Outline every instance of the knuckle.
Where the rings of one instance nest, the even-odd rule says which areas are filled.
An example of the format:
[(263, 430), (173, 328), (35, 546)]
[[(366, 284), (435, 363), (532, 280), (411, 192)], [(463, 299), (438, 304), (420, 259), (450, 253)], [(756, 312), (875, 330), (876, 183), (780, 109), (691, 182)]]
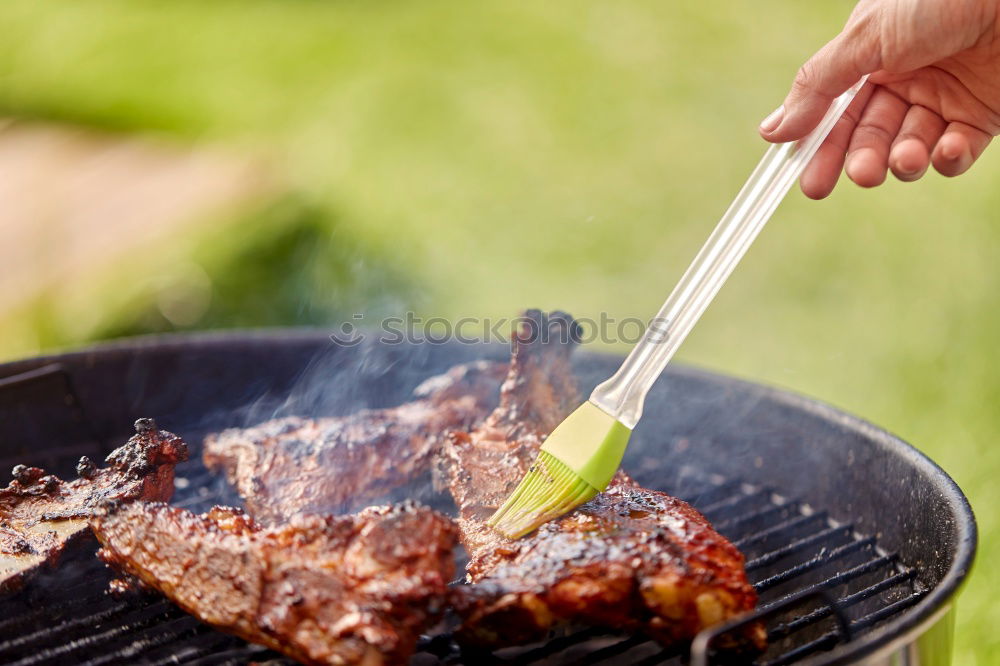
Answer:
[(859, 142), (868, 145), (876, 143), (881, 144), (887, 144), (894, 138), (889, 131), (878, 125), (867, 124), (865, 125), (859, 125), (855, 130), (855, 139)]
[(794, 83), (795, 87), (804, 92), (814, 92), (816, 83), (816, 65), (811, 59), (800, 66), (797, 72)]
[(893, 147), (907, 141), (914, 140), (918, 141), (926, 146), (927, 144), (923, 136), (911, 130), (904, 129), (900, 131), (893, 141)]

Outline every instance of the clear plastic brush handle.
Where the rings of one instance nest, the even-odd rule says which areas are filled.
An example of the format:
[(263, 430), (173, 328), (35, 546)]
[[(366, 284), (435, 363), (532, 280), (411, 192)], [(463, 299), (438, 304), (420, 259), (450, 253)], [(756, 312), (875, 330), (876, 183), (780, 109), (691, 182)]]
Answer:
[(802, 140), (771, 146), (660, 310), (645, 331), (643, 337), (613, 376), (595, 388), (589, 400), (631, 429), (640, 419), (646, 394), (755, 239), (782, 200), (866, 81), (867, 76), (835, 100), (817, 127)]

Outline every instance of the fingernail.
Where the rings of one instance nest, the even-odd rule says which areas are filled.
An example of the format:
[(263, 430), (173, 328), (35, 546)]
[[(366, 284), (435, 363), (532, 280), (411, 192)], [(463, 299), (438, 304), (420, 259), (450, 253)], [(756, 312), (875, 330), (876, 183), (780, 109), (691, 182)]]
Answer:
[(958, 165), (958, 169), (960, 173), (964, 173), (966, 171), (972, 166), (973, 160), (972, 155), (966, 151), (962, 151), (960, 155), (956, 161)]
[(848, 153), (845, 158), (844, 167), (844, 172), (850, 176), (850, 172), (852, 168), (852, 164), (854, 160), (856, 153)]
[(955, 161), (962, 156), (963, 150), (961, 146), (953, 142), (946, 142), (942, 145), (942, 149), (941, 153), (944, 158), (950, 161)]
[(960, 145), (956, 145), (953, 141), (941, 145), (941, 157), (945, 162), (949, 164), (948, 169), (950, 173), (959, 174), (963, 173), (971, 167), (973, 160), (972, 155)]
[(784, 115), (784, 106), (782, 105), (766, 117), (760, 124), (760, 129), (766, 133), (772, 133), (780, 124)]
[(917, 174), (917, 169), (911, 169), (908, 167), (904, 166), (900, 159), (890, 152), (889, 163), (889, 167), (897, 177), (904, 178), (909, 178)]

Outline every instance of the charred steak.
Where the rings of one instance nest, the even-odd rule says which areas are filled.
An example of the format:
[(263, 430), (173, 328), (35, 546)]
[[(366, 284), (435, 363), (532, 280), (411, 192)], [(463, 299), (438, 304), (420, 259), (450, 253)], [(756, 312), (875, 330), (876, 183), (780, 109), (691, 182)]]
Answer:
[[(497, 409), (476, 430), (454, 434), (443, 452), (441, 467), (459, 511), (460, 538), (469, 554), (468, 585), (455, 589), (455, 604), (464, 622), (458, 636), (466, 643), (494, 646), (522, 643), (543, 638), (552, 626), (562, 622), (644, 632), (666, 645), (691, 640), (697, 632), (755, 607), (756, 595), (745, 575), (743, 555), (689, 505), (664, 493), (645, 489), (620, 472), (607, 491), (580, 508), (517, 541), (504, 538), (485, 523), (520, 481), (532, 463), (545, 436), (579, 403), (570, 361), (577, 324), (565, 313), (544, 314), (529, 310), (523, 327), (513, 337), (513, 357)], [(763, 628), (753, 626), (740, 641), (751, 648), (763, 647)]]
[(410, 504), (368, 508), (355, 515), (339, 517), (299, 514), (280, 527), (263, 528), (240, 510), (218, 506), (202, 516), (158, 503), (143, 503), (109, 510), (92, 518), (92, 527), (103, 547), (100, 555), (109, 563), (157, 589), (188, 612), (225, 631), (276, 649), (306, 664), (403, 664), (414, 650), (418, 636), (444, 609), (448, 582), (454, 575), (455, 528), (450, 520), (426, 508)]
[(312, 419), (291, 417), (269, 421), (252, 428), (227, 430), (207, 438), (202, 459), (210, 469), (221, 469), (243, 499), (248, 512), (259, 521), (275, 524), (299, 512), (335, 512), (357, 507), (362, 500), (370, 500), (428, 470), (432, 455), (439, 449), (449, 430), (474, 427), (496, 404), (497, 388), (506, 369), (503, 364), (482, 361), (454, 367), (445, 374), (427, 380), (416, 389), (413, 401), (389, 409), (365, 410), (345, 417)]
[(98, 468), (84, 456), (76, 467), (80, 478), (70, 481), (63, 481), (39, 468), (20, 465), (14, 468), (14, 480), (0, 492), (0, 591), (9, 591), (18, 586), (25, 578), (44, 564), (54, 564), (66, 545), (89, 532), (87, 519), (99, 507), (108, 501), (168, 500), (173, 493), (174, 466), (188, 457), (187, 447), (180, 438), (166, 431), (159, 431), (152, 419), (140, 419), (135, 423), (136, 434), (124, 445), (107, 456), (105, 468)]

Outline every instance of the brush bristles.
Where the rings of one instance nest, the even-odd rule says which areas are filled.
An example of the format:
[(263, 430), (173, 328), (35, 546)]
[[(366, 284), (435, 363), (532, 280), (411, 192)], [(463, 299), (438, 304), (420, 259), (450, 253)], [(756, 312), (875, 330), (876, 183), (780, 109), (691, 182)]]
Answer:
[(518, 538), (531, 532), (541, 525), (566, 513), (596, 496), (600, 492), (582, 479), (569, 467), (557, 458), (545, 451), (541, 451), (534, 464), (507, 500), (487, 522), (507, 538)]

